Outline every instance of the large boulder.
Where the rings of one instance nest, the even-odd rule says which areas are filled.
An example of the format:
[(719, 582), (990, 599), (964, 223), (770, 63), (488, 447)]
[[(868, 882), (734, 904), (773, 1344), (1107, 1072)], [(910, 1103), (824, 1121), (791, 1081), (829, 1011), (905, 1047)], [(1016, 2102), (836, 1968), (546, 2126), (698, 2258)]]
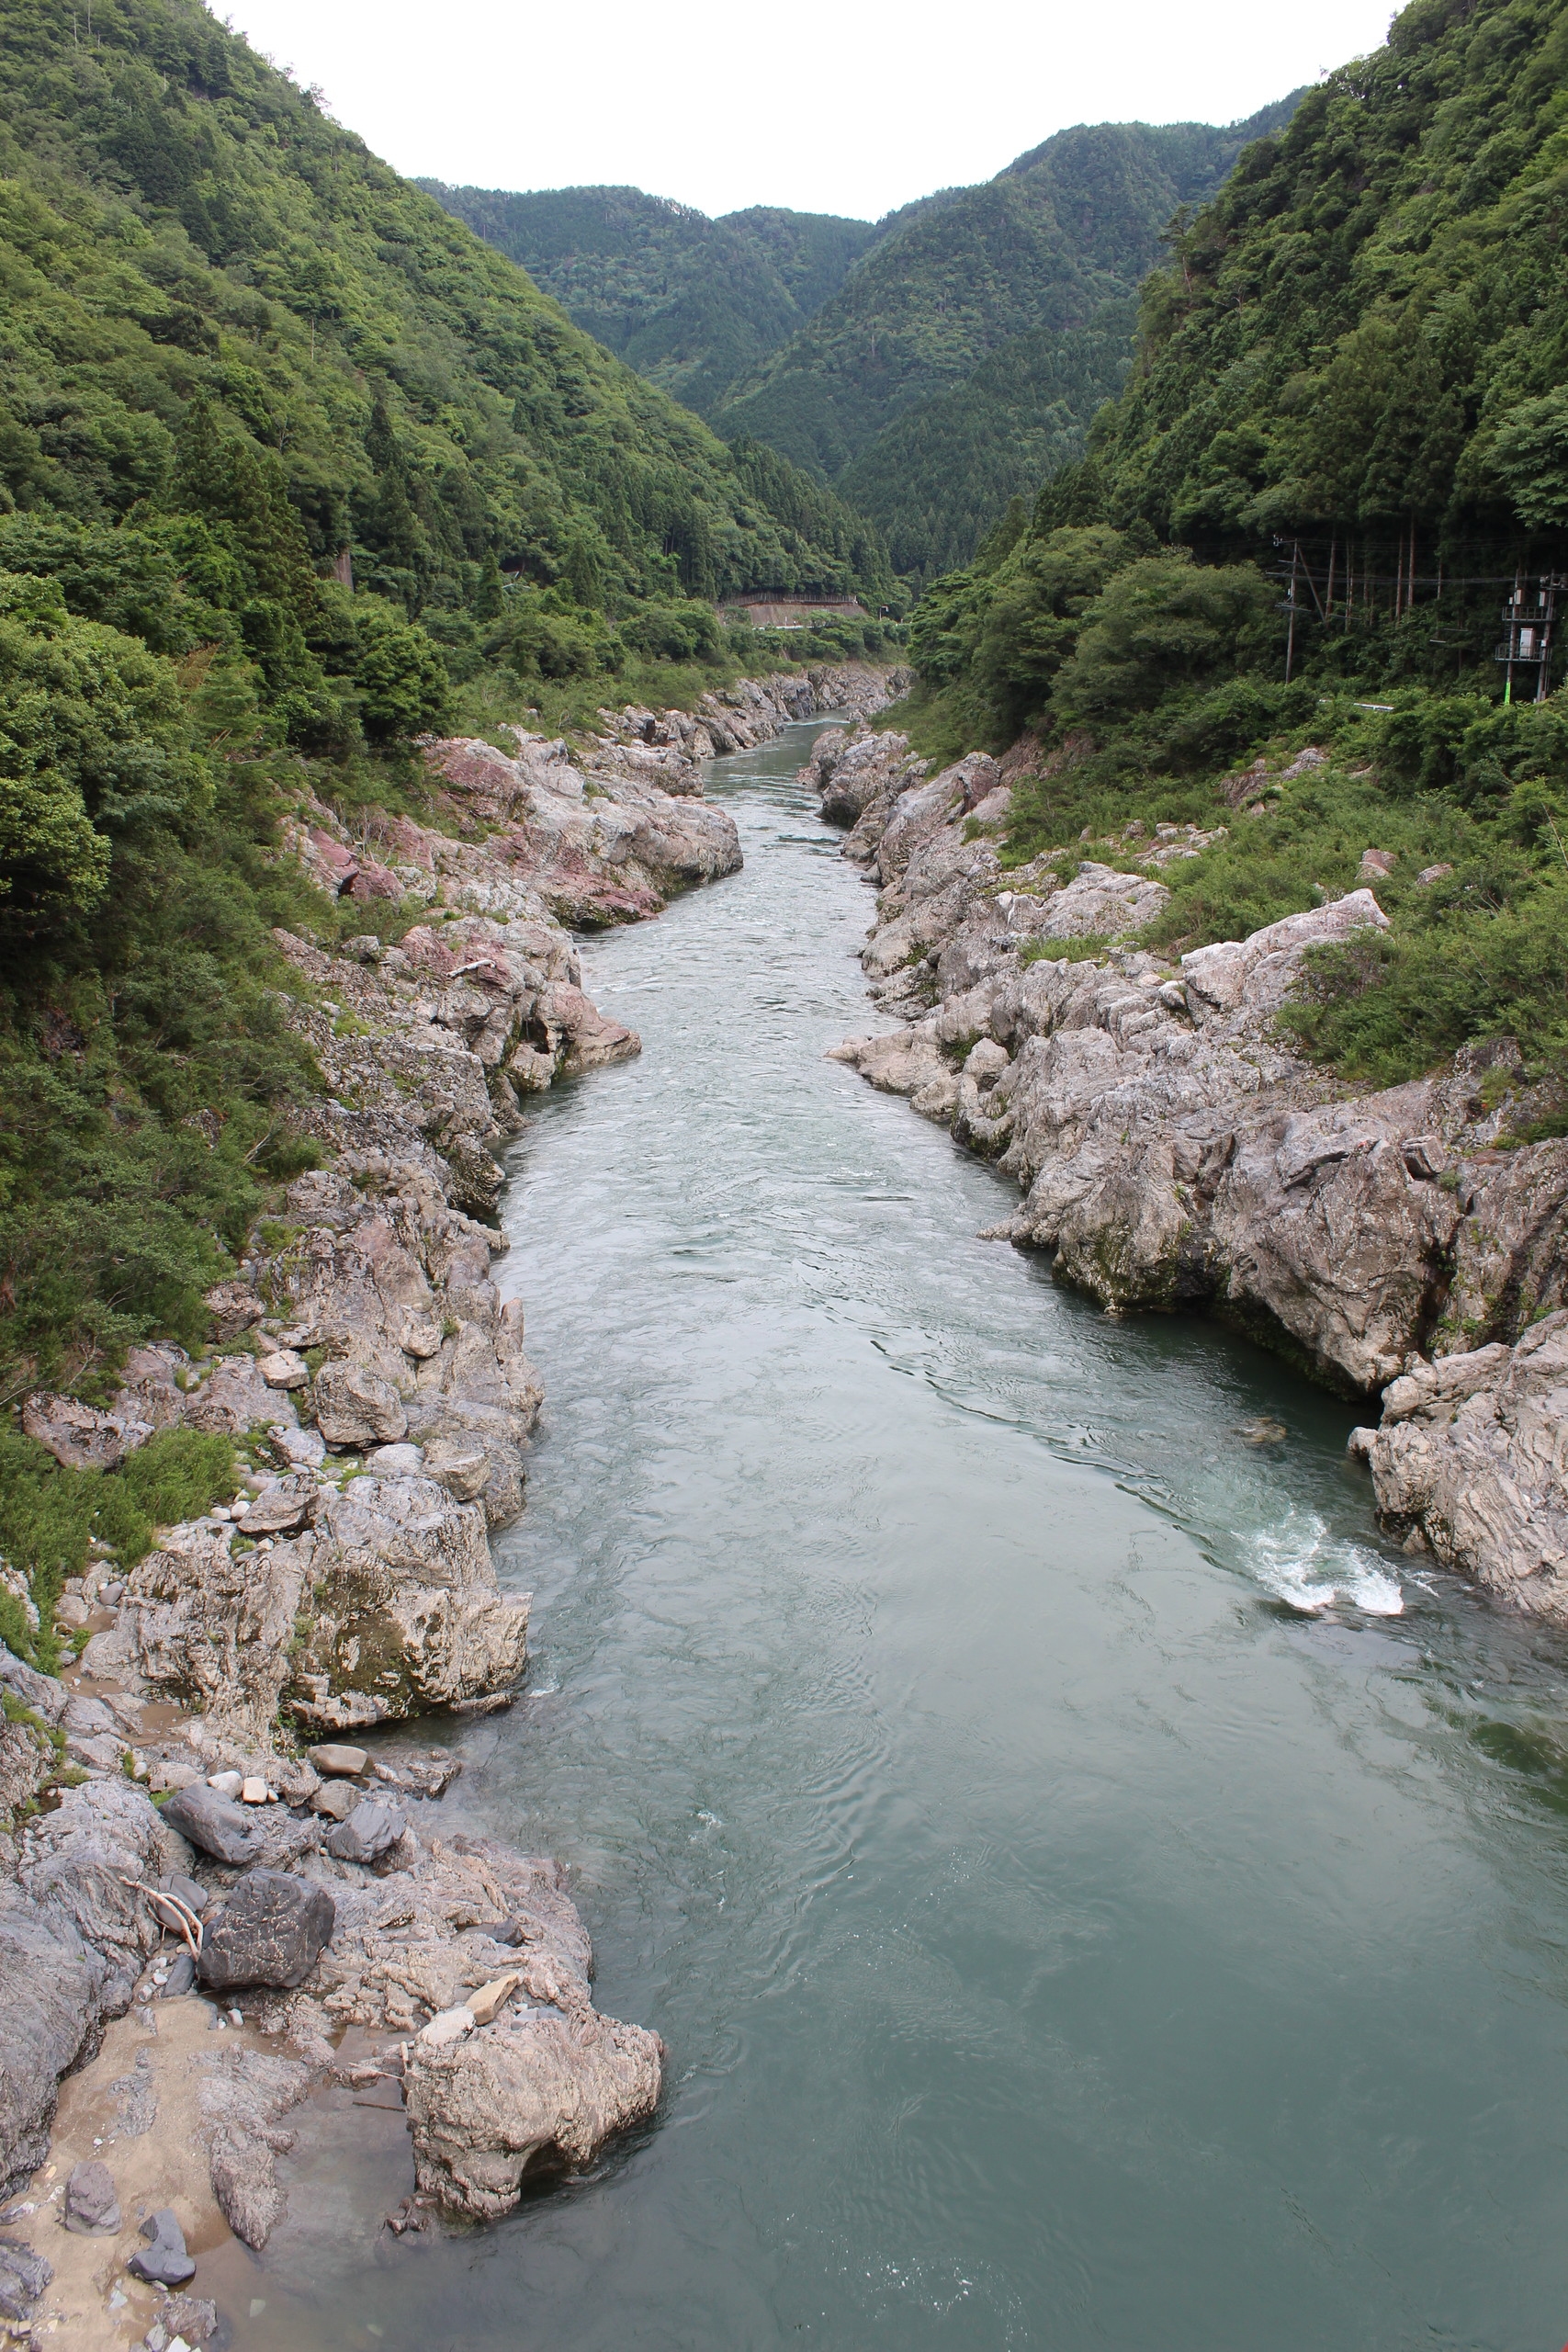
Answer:
[(200, 2134), (207, 2146), (210, 2182), (220, 2208), (236, 2236), (254, 2251), (263, 2248), (287, 2201), (276, 2177), (276, 2159), (293, 2146), (293, 2134), (280, 2127), (280, 2119), (303, 2099), (316, 2077), (312, 2065), (232, 2043), (209, 2056), (198, 2097)]
[(579, 2013), (512, 2006), (493, 2022), (453, 2042), (412, 2044), (405, 2072), (405, 2095), (419, 2187), (451, 2211), (477, 2220), (495, 2220), (514, 2210), (530, 2170), (587, 2165), (608, 2138), (653, 2114), (660, 2092), (662, 2046), (655, 2033), (581, 2009)]
[[(304, 1990), (336, 2024), (412, 2036), (404, 2080), (420, 2188), (456, 2212), (488, 2220), (512, 2210), (531, 2165), (586, 2164), (607, 2137), (651, 2113), (659, 2097), (663, 2048), (656, 2035), (596, 2015), (590, 1997), (591, 1946), (554, 1862), (525, 1859), (495, 1841), (461, 1836), (432, 1842), (409, 1868), (382, 1882), (339, 1888), (336, 1930)], [(422, 2026), (446, 2016), (499, 1980), (514, 1983), (514, 1996), (497, 2016), (492, 2000), (477, 2005), (493, 2022), (477, 2023), (457, 2045), (420, 2039)]]
[(1568, 1618), (1568, 1311), (1559, 1309), (1530, 1328), (1513, 1347), (1498, 1342), (1428, 1363), (1418, 1360), (1385, 1391), (1381, 1426), (1354, 1431), (1351, 1447), (1370, 1464), (1379, 1510), (1390, 1529), (1428, 1547), (1446, 1566), (1466, 1573), (1514, 1607), (1562, 1623)]
[(105, 2005), (116, 2015), (129, 2005), (140, 1968), (163, 1934), (142, 1888), (189, 1865), (189, 1848), (143, 1791), (128, 1781), (110, 1779), (65, 1791), (58, 1806), (28, 1824), (17, 1869), (21, 1887), (50, 1921), (82, 1937), (106, 1962)]
[(267, 1385), (255, 1357), (246, 1352), (221, 1358), (205, 1382), (185, 1397), (183, 1418), (186, 1425), (203, 1432), (241, 1437), (257, 1427), (297, 1428), (299, 1418), (288, 1396)]
[(399, 1845), (406, 1832), (406, 1819), (400, 1810), (364, 1799), (326, 1835), (326, 1848), (337, 1859), (363, 1865), (374, 1864)]
[(264, 1809), (245, 1806), (200, 1781), (175, 1792), (163, 1810), (165, 1821), (202, 1851), (229, 1866), (243, 1868), (258, 1860), (268, 1846), (267, 1825)]
[(323, 1884), (286, 1872), (259, 1868), (246, 1871), (220, 1907), (204, 1918), (198, 1968), (201, 1984), (219, 1992), (252, 1984), (292, 1988), (301, 1984), (332, 1937), (334, 1919), (333, 1898)]
[(395, 1385), (358, 1362), (340, 1362), (325, 1364), (316, 1377), (312, 1393), (317, 1425), (329, 1445), (357, 1448), (400, 1440), (409, 1427), (408, 1411)]
[(163, 1932), (141, 1887), (186, 1867), (190, 1849), (167, 1826), (144, 1793), (125, 1781), (105, 1781), (66, 1792), (55, 1810), (29, 1822), (22, 1837), (16, 1881), (0, 1883), (0, 2193), (15, 2188), (44, 2160), (59, 2076), (93, 2052), (106, 2018), (122, 2013), (130, 2003), (138, 1973)]
[(47, 1917), (17, 1885), (0, 1883), (0, 2194), (9, 2194), (45, 2160), (58, 2079), (92, 2046), (105, 2013), (104, 1996), (109, 1974), (103, 1958), (57, 1917)]
[(317, 1731), (347, 1730), (511, 1689), (520, 1679), (526, 1659), (527, 1598), (498, 1591), (482, 1508), (457, 1501), (431, 1479), (366, 1477), (322, 1499), (313, 1532), (290, 1548), (307, 1555), (311, 1602), (293, 1662), (288, 1701), (301, 1721)]
[[(303, 1595), (306, 1563), (296, 1545), (278, 1544), (269, 1551), (234, 1551), (235, 1529), (199, 1521), (165, 1531), (161, 1546), (140, 1563), (128, 1581), (116, 1635), (130, 1646), (138, 1671), (148, 1683), (206, 1716), (210, 1728), (247, 1747), (266, 1747), (287, 1673), (288, 1655)], [(313, 1498), (314, 1481), (305, 1480), (308, 1496), (291, 1480), (285, 1487), (303, 1518)]]
[(24, 1398), (21, 1414), (24, 1432), (44, 1447), (64, 1468), (112, 1470), (152, 1433), (151, 1422), (128, 1415), (102, 1412), (69, 1397), (48, 1392), (36, 1392)]

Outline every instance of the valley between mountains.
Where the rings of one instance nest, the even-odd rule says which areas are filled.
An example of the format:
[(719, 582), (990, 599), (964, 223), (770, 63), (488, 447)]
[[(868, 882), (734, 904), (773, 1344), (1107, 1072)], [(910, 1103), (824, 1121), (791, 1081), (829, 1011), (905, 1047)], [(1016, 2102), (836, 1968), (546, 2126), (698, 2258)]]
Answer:
[(1086, 125), (873, 223), (758, 205), (718, 220), (630, 187), (519, 192), (404, 180), (195, 0), (102, 0), (90, 37), (37, 0), (0, 0), (0, 2313), (16, 2344), (96, 2347), (519, 2342), (990, 2346), (1544, 2340), (1561, 2322), (1562, 1690), (1568, 1618), (1568, 0), (1412, 0), (1381, 48), (1235, 125)]

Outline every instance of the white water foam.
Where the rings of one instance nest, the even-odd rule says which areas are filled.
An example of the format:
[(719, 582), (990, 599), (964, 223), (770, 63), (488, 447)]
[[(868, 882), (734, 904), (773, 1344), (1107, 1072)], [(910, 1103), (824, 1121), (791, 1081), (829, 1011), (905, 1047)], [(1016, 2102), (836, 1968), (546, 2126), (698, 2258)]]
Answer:
[(1389, 1616), (1402, 1614), (1404, 1604), (1400, 1584), (1383, 1563), (1354, 1542), (1331, 1538), (1325, 1521), (1314, 1513), (1292, 1511), (1280, 1526), (1258, 1532), (1252, 1539), (1255, 1575), (1262, 1585), (1292, 1608), (1317, 1614), (1340, 1600), (1366, 1615)]

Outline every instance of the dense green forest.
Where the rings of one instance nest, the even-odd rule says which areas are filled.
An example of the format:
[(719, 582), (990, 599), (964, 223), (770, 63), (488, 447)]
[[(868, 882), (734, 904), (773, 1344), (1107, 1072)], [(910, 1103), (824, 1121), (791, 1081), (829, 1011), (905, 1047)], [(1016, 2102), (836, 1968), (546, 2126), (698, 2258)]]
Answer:
[[(1095, 423), (1088, 452), (994, 531), (975, 561), (926, 592), (911, 637), (923, 684), (916, 729), (933, 751), (1037, 731), (1049, 756), (1016, 797), (1008, 856), (1016, 861), (1140, 820), (1226, 821), (1228, 838), (1174, 875), (1172, 903), (1150, 937), (1170, 948), (1236, 934), (1352, 887), (1368, 847), (1389, 855), (1377, 892), (1393, 928), (1324, 957), (1296, 1022), (1312, 1047), (1352, 1075), (1408, 1077), (1472, 1037), (1512, 1033), (1534, 1065), (1568, 1080), (1568, 735), (1560, 691), (1537, 701), (1539, 665), (1498, 663), (1498, 644), (1523, 645), (1502, 617), (1518, 580), (1529, 619), (1545, 579), (1568, 575), (1568, 0), (1415, 0), (1381, 50), (1311, 91), (1286, 129), (1249, 148), (1217, 198), (1183, 224), (1144, 293), (1137, 359), (1125, 391)], [(1548, 686), (1562, 678), (1562, 629)]]
[(926, 576), (969, 551), (1011, 498), (1038, 483), (1042, 458), (1081, 447), (1081, 435), (1102, 400), (1117, 388), (1130, 346), (1116, 350), (1106, 335), (1156, 259), (1173, 214), (1213, 192), (1245, 146), (1290, 118), (1292, 98), (1227, 130), (1195, 124), (1081, 126), (1055, 135), (985, 184), (954, 193), (881, 238), (808, 324), (771, 356), (713, 415), (722, 435), (756, 436), (833, 483), (874, 518), (898, 549), (898, 569)]
[(270, 851), (281, 810), (308, 788), (341, 807), (404, 805), (418, 785), (407, 739), (456, 719), (489, 724), (579, 686), (588, 700), (692, 687), (740, 666), (712, 600), (742, 588), (883, 591), (888, 574), (874, 533), (769, 449), (728, 445), (583, 334), (510, 262), (383, 164), (192, 0), (96, 0), (91, 21), (51, 0), (0, 1), (0, 1393), (36, 1379), (91, 1380), (127, 1340), (155, 1328), (194, 1340), (206, 1327), (200, 1301), (272, 1184), (299, 1164), (288, 1112), (321, 1080), (273, 1011), (271, 924), (337, 920)]
[(1085, 326), (1014, 336), (954, 390), (907, 410), (843, 469), (835, 487), (857, 510), (882, 517), (895, 570), (917, 577), (964, 563), (1011, 501), (1083, 454), (1087, 426), (1101, 406), (1120, 390), (1132, 361), (1137, 305), (1133, 297), (1102, 305)]
[(709, 416), (733, 385), (805, 323), (841, 284), (852, 265), (885, 232), (885, 225), (759, 206), (714, 220), (694, 209), (629, 187), (582, 187), (518, 194), (425, 181), (419, 183), (489, 243), (521, 266), (588, 333), (699, 415)]

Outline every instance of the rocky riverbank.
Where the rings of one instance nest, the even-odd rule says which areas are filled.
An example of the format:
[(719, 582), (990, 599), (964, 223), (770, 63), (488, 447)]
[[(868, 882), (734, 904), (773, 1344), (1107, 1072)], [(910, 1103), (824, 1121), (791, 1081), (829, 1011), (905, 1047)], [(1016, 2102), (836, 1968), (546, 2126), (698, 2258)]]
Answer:
[(1014, 1176), (1025, 1197), (999, 1234), (1053, 1253), (1056, 1271), (1112, 1310), (1209, 1306), (1348, 1395), (1382, 1400), (1382, 1420), (1354, 1437), (1389, 1532), (1525, 1611), (1568, 1623), (1568, 1142), (1513, 1143), (1538, 1113), (1506, 1038), (1471, 1047), (1434, 1077), (1377, 1093), (1342, 1086), (1303, 1059), (1276, 1024), (1313, 946), (1384, 925), (1372, 852), (1361, 889), (1251, 935), (1167, 960), (1130, 944), (1167, 900), (1161, 873), (1214, 839), (1192, 827), (1139, 825), (1091, 844), (1066, 879), (1056, 858), (1006, 871), (998, 855), (1015, 775), (1040, 753), (1027, 741), (1000, 762), (975, 753), (931, 776), (897, 733), (828, 730), (805, 771), (879, 895), (863, 960), (873, 998), (900, 1026), (838, 1047), (837, 1056)]
[[(331, 896), (423, 910), (392, 946), (367, 925), (340, 946), (280, 933), (298, 986), (278, 1001), (328, 1082), (299, 1126), (325, 1164), (300, 1173), (209, 1305), (214, 1337), (203, 1357), (161, 1343), (134, 1349), (107, 1409), (41, 1393), (25, 1400), (23, 1426), (66, 1467), (112, 1469), (159, 1430), (180, 1427), (233, 1442), (233, 1495), (128, 1564), (104, 1547), (62, 1597), (60, 1626), (86, 1639), (58, 1679), (0, 1650), (0, 2312), (17, 2340), (75, 2346), (227, 2340), (188, 2254), (232, 2236), (259, 2247), (284, 2210), (275, 2169), (346, 2068), (407, 2116), (416, 2183), (393, 2228), (510, 2211), (530, 2167), (578, 2165), (658, 2103), (663, 2050), (656, 2035), (593, 2010), (589, 1942), (555, 1865), (463, 1834), (448, 1792), (457, 1760), (395, 1726), (508, 1704), (525, 1668), (528, 1597), (500, 1589), (487, 1538), (523, 1509), (525, 1453), (544, 1392), (525, 1351), (522, 1306), (496, 1283), (502, 1149), (540, 1089), (638, 1053), (640, 1041), (590, 1003), (568, 927), (637, 920), (740, 863), (733, 822), (702, 798), (701, 763), (829, 708), (866, 716), (903, 688), (901, 673), (852, 667), (740, 683), (686, 713), (620, 710), (588, 742), (444, 741), (424, 745), (434, 818), (344, 821), (311, 801), (291, 813), (287, 845)], [(49, 2134), (62, 2077), (72, 2080), (52, 2154)]]

